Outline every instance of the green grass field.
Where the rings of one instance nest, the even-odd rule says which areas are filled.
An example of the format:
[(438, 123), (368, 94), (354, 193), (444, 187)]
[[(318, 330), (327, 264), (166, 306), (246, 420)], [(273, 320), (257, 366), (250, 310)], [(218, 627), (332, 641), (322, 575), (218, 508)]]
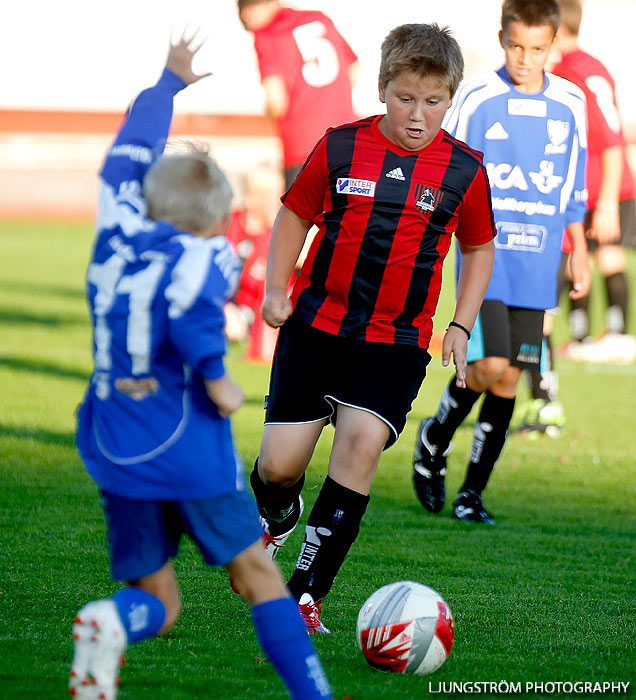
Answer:
[[(402, 438), (383, 457), (361, 533), (324, 607), (323, 618), (333, 634), (315, 639), (338, 700), (412, 700), (436, 695), (441, 682), (631, 682), (628, 695), (636, 697), (636, 433), (636, 368), (560, 363), (561, 395), (569, 420), (562, 438), (531, 441), (512, 436), (486, 493), (486, 503), (498, 519), (495, 527), (466, 526), (451, 519), (448, 505), (438, 517), (423, 512), (411, 488), (411, 456), (417, 422), (432, 411), (450, 374), (435, 356)], [(90, 339), (82, 281), (92, 237), (91, 225), (6, 222), (0, 225), (0, 383), (2, 399), (0, 406), (0, 697), (7, 700), (64, 698), (72, 649), (70, 630), (73, 614), (88, 600), (109, 595), (117, 587), (109, 580), (104, 526), (95, 487), (84, 472), (74, 448), (74, 414), (90, 372)], [(262, 700), (286, 697), (283, 687), (256, 644), (246, 606), (230, 590), (224, 570), (207, 570), (190, 542), (186, 542), (176, 566), (184, 596), (183, 616), (169, 635), (130, 648), (122, 675), (121, 700), (204, 698)], [(431, 677), (387, 675), (369, 669), (355, 643), (355, 620), (363, 600), (382, 584), (405, 579), (416, 580), (436, 588), (448, 601), (456, 620), (455, 648), (445, 665)], [(234, 420), (235, 440), (247, 466), (258, 451), (268, 367), (243, 364), (241, 347), (233, 347), (229, 359), (230, 371), (246, 391), (247, 401)], [(463, 476), (473, 426), (461, 427), (449, 465), (449, 491), (452, 498)], [(331, 432), (326, 430), (310, 468), (305, 495), (310, 507), (324, 477)], [(290, 573), (303, 534), (300, 527), (278, 559), (285, 573)], [(445, 285), (437, 329), (443, 329), (450, 316), (452, 290)], [(636, 257), (630, 256), (631, 278), (636, 281)], [(558, 320), (556, 337), (564, 340), (563, 320)]]

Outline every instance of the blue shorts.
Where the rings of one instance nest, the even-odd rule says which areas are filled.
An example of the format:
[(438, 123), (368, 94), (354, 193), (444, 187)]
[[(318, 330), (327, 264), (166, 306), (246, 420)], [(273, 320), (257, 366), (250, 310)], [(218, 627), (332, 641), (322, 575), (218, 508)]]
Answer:
[(253, 498), (245, 491), (237, 491), (207, 499), (179, 501), (144, 501), (127, 499), (102, 490), (102, 502), (107, 524), (112, 577), (116, 580), (133, 581), (158, 571), (177, 553), (180, 540), (183, 534), (188, 535), (198, 547), (206, 563), (212, 566), (228, 564), (240, 553), (262, 537), (262, 532)]

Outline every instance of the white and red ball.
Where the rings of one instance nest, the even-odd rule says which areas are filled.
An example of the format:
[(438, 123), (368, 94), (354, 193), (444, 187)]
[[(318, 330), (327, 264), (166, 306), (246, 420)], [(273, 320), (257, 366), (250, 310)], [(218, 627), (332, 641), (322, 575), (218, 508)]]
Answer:
[(377, 669), (399, 673), (428, 674), (438, 669), (450, 654), (454, 639), (454, 621), (449, 607), (442, 597), (430, 587), (412, 581), (401, 581), (384, 586), (373, 593), (363, 604), (357, 619), (357, 636), (358, 644), (369, 664)]

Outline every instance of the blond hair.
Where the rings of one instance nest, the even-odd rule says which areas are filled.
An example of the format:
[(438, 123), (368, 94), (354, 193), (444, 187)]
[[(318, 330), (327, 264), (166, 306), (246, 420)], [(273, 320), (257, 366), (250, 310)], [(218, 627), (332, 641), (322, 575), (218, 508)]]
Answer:
[(383, 87), (404, 72), (413, 72), (422, 77), (431, 75), (439, 78), (440, 82), (448, 87), (452, 98), (463, 78), (464, 62), (461, 50), (448, 27), (441, 27), (435, 23), (430, 24), (404, 24), (393, 29), (387, 36), (382, 44), (379, 83)]
[(149, 169), (144, 180), (144, 195), (148, 209), (148, 214), (151, 219), (169, 221), (181, 229), (190, 232), (199, 232), (208, 229), (211, 225), (229, 215), (231, 210), (232, 189), (227, 178), (214, 159), (210, 156), (206, 147), (200, 144), (188, 143), (187, 152), (163, 155)]

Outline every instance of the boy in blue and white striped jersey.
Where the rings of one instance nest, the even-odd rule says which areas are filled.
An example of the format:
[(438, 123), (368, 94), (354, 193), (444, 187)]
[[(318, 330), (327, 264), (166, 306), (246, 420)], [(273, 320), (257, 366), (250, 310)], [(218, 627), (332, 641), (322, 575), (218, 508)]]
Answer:
[(574, 84), (543, 71), (561, 18), (557, 0), (504, 0), (499, 38), (506, 58), (503, 68), (469, 81), (459, 90), (442, 126), (473, 148), (483, 152), (491, 188), (496, 231), (494, 272), (468, 345), (466, 387), (460, 388), (453, 379), (443, 393), (436, 416), (423, 420), (416, 441), (413, 475), (416, 492), (423, 506), (432, 513), (441, 510), (445, 500), (444, 475), (452, 437), (481, 395), (485, 393), (475, 431), (466, 478), (454, 503), (453, 516), (467, 522), (494, 523), (480, 497), (505, 444), (521, 370), (540, 367), (544, 310), (557, 306), (557, 280), (563, 230), (567, 229), (575, 246), (570, 265), (574, 284), (572, 299), (586, 295), (590, 279), (583, 225), (586, 209), (585, 167), (586, 159), (585, 97)]

